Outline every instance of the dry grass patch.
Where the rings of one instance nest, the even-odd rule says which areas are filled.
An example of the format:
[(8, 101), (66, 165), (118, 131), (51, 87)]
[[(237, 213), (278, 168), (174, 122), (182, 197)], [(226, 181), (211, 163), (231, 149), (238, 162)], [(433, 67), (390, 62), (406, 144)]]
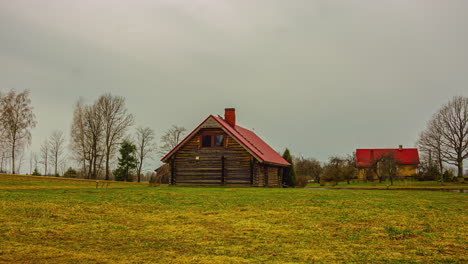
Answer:
[(328, 190), (289, 189), (162, 187), (153, 188), (135, 184), (122, 184), (119, 188), (99, 189), (78, 182), (65, 185), (80, 187), (75, 189), (61, 187), (54, 182), (42, 181), (38, 189), (23, 189), (21, 184), (16, 188), (2, 189), (2, 175), (0, 178), (0, 263), (256, 263), (466, 263), (467, 229), (466, 194), (460, 193), (402, 191)]

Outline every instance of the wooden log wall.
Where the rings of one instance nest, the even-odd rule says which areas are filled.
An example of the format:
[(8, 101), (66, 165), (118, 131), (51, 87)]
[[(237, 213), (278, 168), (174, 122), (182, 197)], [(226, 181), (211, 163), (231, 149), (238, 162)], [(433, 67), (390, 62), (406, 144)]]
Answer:
[(280, 187), (282, 183), (282, 168), (277, 166), (266, 164), (261, 164), (257, 163), (255, 168), (257, 173), (256, 174), (255, 180), (253, 185), (255, 186), (262, 187)]
[(255, 178), (255, 170), (253, 175), (251, 175), (251, 160), (252, 156), (238, 143), (231, 137), (225, 134), (226, 148), (200, 148), (200, 134), (207, 131), (221, 133), (222, 129), (203, 129), (183, 146), (182, 146), (175, 155), (173, 170), (173, 184), (178, 185), (230, 185), (251, 186), (251, 177)]

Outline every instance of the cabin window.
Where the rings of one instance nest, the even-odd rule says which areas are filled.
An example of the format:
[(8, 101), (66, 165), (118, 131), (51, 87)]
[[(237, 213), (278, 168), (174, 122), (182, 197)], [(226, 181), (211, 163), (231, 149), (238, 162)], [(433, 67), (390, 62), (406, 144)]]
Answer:
[(211, 147), (212, 136), (210, 135), (203, 135), (202, 138), (202, 147)]
[(224, 145), (224, 135), (214, 135), (214, 147), (223, 147)]
[(208, 135), (202, 135), (201, 138), (201, 147), (206, 148), (220, 148), (224, 147), (225, 136), (224, 135), (216, 134), (212, 134)]

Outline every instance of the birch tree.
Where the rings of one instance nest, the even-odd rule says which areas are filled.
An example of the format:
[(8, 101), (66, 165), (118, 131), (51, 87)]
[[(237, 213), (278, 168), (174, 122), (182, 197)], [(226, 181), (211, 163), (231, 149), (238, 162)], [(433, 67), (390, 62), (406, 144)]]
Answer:
[(15, 161), (17, 152), (22, 151), (25, 146), (31, 142), (31, 134), (30, 130), (36, 126), (35, 115), (34, 115), (28, 90), (18, 93), (12, 89), (11, 91), (4, 95), (0, 95), (0, 118), (2, 134), (11, 156), (11, 166), (12, 174), (16, 174), (15, 167)]

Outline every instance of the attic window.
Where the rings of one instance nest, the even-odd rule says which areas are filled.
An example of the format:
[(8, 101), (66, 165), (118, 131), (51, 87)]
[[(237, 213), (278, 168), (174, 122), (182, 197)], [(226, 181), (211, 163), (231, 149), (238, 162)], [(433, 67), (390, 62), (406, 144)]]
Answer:
[(224, 135), (220, 134), (203, 134), (201, 137), (201, 147), (206, 148), (220, 148), (224, 147), (224, 143), (225, 139)]

